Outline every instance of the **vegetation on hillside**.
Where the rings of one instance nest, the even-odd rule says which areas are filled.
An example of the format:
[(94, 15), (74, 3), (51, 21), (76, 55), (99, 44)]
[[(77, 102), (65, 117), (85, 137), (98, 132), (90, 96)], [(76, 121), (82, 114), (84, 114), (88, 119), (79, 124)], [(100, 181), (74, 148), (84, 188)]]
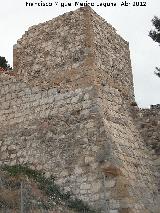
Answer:
[[(37, 201), (37, 202), (40, 208), (42, 208), (48, 210), (53, 208), (56, 206), (62, 206), (75, 212), (95, 213), (95, 210), (91, 209), (87, 204), (80, 200), (75, 198), (73, 200), (73, 196), (69, 193), (66, 193), (62, 190), (61, 190), (59, 186), (55, 184), (54, 177), (50, 176), (52, 177), (47, 178), (40, 172), (36, 171), (24, 166), (18, 165), (14, 165), (16, 166), (3, 166), (0, 170), (7, 173), (12, 179), (11, 185), (14, 185), (18, 187), (13, 191), (12, 192), (14, 193), (8, 193), (9, 189), (5, 188), (5, 190), (1, 190), (0, 197), (0, 208), (1, 208), (5, 205), (6, 205), (10, 208), (14, 208), (13, 204), (15, 205), (19, 205), (20, 201), (21, 200), (17, 201), (19, 193), (18, 192), (18, 188), (20, 188), (20, 183), (24, 182), (28, 179), (34, 181), (37, 185), (38, 189), (41, 191), (44, 196), (39, 196), (42, 198)], [(2, 200), (2, 196), (4, 199), (4, 194), (7, 198)], [(37, 198), (32, 197), (32, 201), (36, 199)]]

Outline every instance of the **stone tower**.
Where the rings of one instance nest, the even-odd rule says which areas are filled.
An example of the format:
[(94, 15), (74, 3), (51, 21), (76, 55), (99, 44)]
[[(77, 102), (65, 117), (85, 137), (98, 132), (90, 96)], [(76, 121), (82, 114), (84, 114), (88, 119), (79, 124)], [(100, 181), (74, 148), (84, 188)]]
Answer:
[(0, 76), (0, 88), (1, 116), (0, 120), (1, 160), (1, 164), (25, 164), (34, 169), (43, 171), (47, 176), (52, 174), (56, 179), (57, 183), (65, 189), (71, 191), (77, 197), (87, 202), (100, 212), (121, 213), (127, 212), (142, 213), (154, 212), (156, 191), (156, 184), (152, 169), (152, 163), (147, 150), (130, 114), (130, 106), (134, 101), (133, 81), (128, 43), (116, 33), (115, 29), (88, 7), (84, 7), (73, 12), (67, 13), (52, 20), (32, 27), (22, 36), (14, 47), (14, 65), (15, 77), (2, 74)]
[(128, 43), (116, 33), (115, 29), (93, 11), (86, 9), (81, 9), (76, 11), (65, 14), (45, 23), (30, 28), (14, 47), (14, 67), (18, 75), (23, 81), (42, 86), (45, 88), (49, 86), (54, 87), (58, 87), (61, 89), (85, 87), (92, 84), (96, 85), (100, 85), (106, 82), (119, 90), (123, 94), (133, 100), (133, 84), (131, 66)]

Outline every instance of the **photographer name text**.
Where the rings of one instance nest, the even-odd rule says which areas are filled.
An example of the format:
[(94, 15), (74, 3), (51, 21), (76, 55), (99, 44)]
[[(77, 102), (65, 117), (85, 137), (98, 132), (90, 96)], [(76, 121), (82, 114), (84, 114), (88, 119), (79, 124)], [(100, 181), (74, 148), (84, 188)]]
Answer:
[(34, 6), (41, 7), (52, 7), (56, 6), (63, 7), (78, 6), (82, 7), (87, 6), (96, 7), (94, 6), (101, 7), (114, 7), (118, 6), (125, 7), (131, 7), (129, 6), (136, 7), (145, 7), (147, 6), (147, 2), (145, 1), (136, 1), (130, 2), (126, 1), (114, 2), (100, 2), (102, 3), (90, 2), (86, 1), (82, 2), (74, 1), (76, 2), (57, 2), (59, 1), (51, 2), (42, 2), (44, 1), (36, 2), (30, 2), (26, 1), (26, 7), (36, 7)]

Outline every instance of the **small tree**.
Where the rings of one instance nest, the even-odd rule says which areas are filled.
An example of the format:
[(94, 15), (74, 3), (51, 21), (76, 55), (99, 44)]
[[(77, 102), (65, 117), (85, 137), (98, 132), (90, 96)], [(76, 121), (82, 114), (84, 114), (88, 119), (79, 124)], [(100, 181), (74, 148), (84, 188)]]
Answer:
[[(153, 40), (154, 41), (158, 43), (159, 45), (160, 43), (160, 19), (156, 16), (154, 16), (153, 20), (152, 18), (152, 23), (155, 28), (155, 29), (150, 31), (149, 34), (149, 35)], [(159, 78), (160, 76), (160, 68), (156, 67), (155, 75), (156, 74)]]
[(154, 41), (159, 43), (160, 45), (160, 20), (157, 16), (153, 16), (155, 17), (151, 20), (153, 25), (155, 28), (155, 30), (151, 30), (149, 33), (149, 35)]
[(159, 78), (160, 76), (160, 68), (156, 67), (155, 75), (156, 74)]
[(0, 67), (5, 68), (3, 69), (8, 70), (12, 69), (8, 63), (8, 62), (5, 58), (5, 57), (0, 56)]

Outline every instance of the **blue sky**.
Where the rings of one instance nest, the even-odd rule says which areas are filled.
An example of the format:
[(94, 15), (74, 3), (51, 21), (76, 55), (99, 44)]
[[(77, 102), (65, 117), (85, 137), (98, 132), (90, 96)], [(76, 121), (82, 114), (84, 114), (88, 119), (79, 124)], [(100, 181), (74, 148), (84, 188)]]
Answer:
[[(142, 107), (148, 107), (152, 104), (160, 104), (160, 79), (154, 75), (155, 66), (160, 66), (160, 46), (154, 42), (148, 36), (148, 31), (152, 28), (151, 20), (155, 14), (160, 17), (160, 0), (146, 0), (147, 6), (145, 7), (134, 7), (133, 4), (134, 0), (128, 0), (129, 6), (121, 6), (121, 3), (126, 1), (120, 0), (101, 0), (94, 0), (92, 1), (87, 1), (95, 4), (92, 8), (117, 30), (117, 33), (121, 35), (125, 40), (129, 41), (131, 57), (135, 91), (135, 96), (139, 106)], [(23, 0), (0, 0), (0, 55), (5, 56), (12, 66), (13, 50), (13, 46), (30, 26), (46, 21), (71, 10), (78, 8), (74, 6), (76, 1), (72, 0), (67, 1), (67, 0), (62, 1), (58, 0), (43, 0), (43, 2), (49, 2), (53, 3), (53, 7), (40, 7), (36, 6), (32, 7), (26, 7), (26, 2), (37, 2), (41, 3), (41, 0), (31, 0), (27, 1)], [(117, 3), (116, 7), (95, 6), (101, 2), (103, 3), (110, 2)], [(71, 7), (67, 6), (63, 8), (60, 3), (72, 3)], [(86, 1), (80, 0), (79, 2), (86, 2)], [(58, 5), (54, 4), (58, 1)]]

